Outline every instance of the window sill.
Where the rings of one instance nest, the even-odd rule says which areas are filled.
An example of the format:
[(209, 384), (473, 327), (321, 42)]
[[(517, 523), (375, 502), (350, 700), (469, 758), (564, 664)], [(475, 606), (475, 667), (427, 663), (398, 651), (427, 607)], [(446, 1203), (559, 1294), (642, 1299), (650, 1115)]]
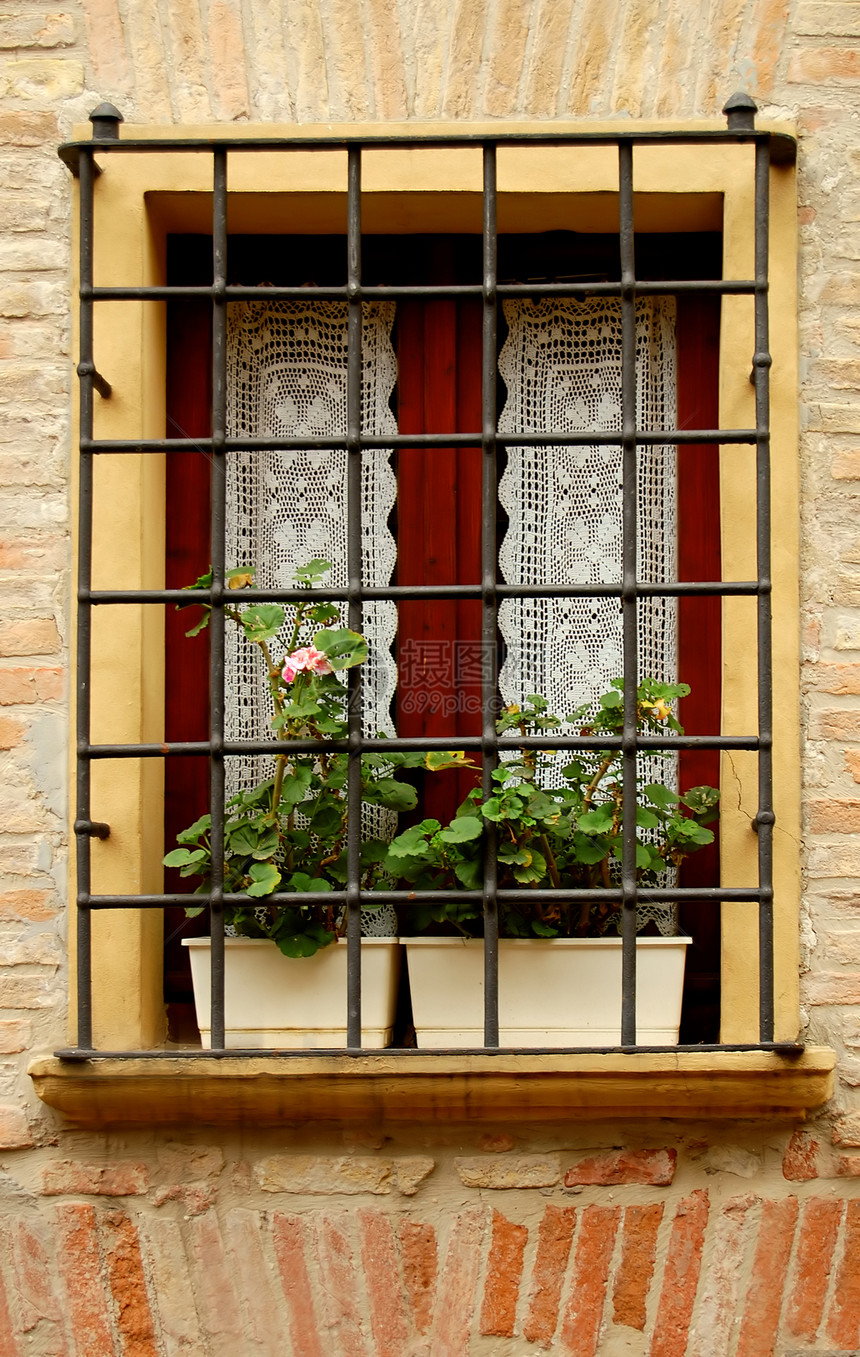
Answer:
[(38, 1058), (28, 1068), (39, 1098), (74, 1124), (94, 1128), (140, 1125), (217, 1124), (279, 1125), (291, 1121), (329, 1120), (468, 1121), (640, 1118), (710, 1119), (773, 1116), (801, 1118), (832, 1096), (835, 1053), (827, 1047), (811, 1047), (796, 1055), (757, 1051), (638, 1054), (502, 1055), (393, 1055), (189, 1058), (104, 1058), (87, 1061)]

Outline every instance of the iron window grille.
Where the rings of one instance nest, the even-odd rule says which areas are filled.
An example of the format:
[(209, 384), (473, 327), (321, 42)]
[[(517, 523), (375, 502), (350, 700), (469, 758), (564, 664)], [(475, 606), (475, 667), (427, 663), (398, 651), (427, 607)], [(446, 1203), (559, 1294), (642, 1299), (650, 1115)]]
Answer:
[[(320, 588), (319, 600), (346, 601), (349, 627), (361, 631), (363, 603), (373, 600), (479, 598), (482, 612), (482, 734), (477, 736), (372, 739), (362, 734), (360, 670), (350, 669), (347, 739), (322, 746), (348, 753), (347, 887), (342, 892), (302, 894), (307, 903), (342, 901), (347, 915), (347, 1054), (361, 1054), (360, 848), (361, 760), (362, 751), (452, 749), (480, 752), (484, 797), (502, 750), (541, 746), (540, 737), (499, 737), (495, 727), (496, 649), (498, 603), (506, 597), (618, 598), (622, 616), (624, 697), (622, 736), (553, 736), (553, 746), (563, 750), (621, 749), (623, 771), (623, 855), (618, 885), (568, 891), (570, 899), (620, 903), (622, 920), (622, 1019), (620, 1048), (574, 1048), (578, 1051), (799, 1050), (798, 1043), (774, 1042), (772, 716), (768, 286), (769, 165), (793, 160), (796, 146), (789, 136), (755, 129), (755, 103), (737, 94), (726, 104), (727, 130), (467, 134), (418, 139), (381, 133), (359, 137), (295, 137), (119, 139), (119, 111), (105, 103), (92, 113), (93, 140), (63, 144), (58, 153), (80, 183), (80, 400), (77, 628), (77, 1041), (62, 1058), (224, 1056), (224, 907), (246, 899), (223, 891), (225, 757), (242, 753), (259, 755), (283, 752), (275, 739), (228, 743), (224, 734), (226, 453), (233, 450), (343, 449), (347, 451), (347, 588)], [(649, 749), (755, 750), (758, 764), (758, 885), (743, 887), (648, 888), (649, 901), (743, 901), (759, 912), (759, 1042), (665, 1047), (636, 1044), (636, 946), (637, 883), (635, 867), (637, 628), (637, 603), (647, 596), (749, 596), (757, 601), (758, 734), (741, 736), (646, 736)], [(226, 284), (228, 161), (233, 152), (347, 151), (347, 279), (342, 286), (316, 288), (314, 297), (346, 301), (348, 314), (347, 437), (233, 438), (227, 436), (227, 305), (260, 297), (260, 288)], [(208, 900), (211, 928), (211, 1050), (107, 1051), (94, 1048), (92, 1016), (92, 913), (101, 910), (158, 910), (188, 902), (184, 894), (94, 895), (91, 889), (91, 839), (108, 837), (109, 825), (91, 820), (91, 772), (93, 760), (171, 758), (204, 754), (209, 758), (212, 877)], [(506, 445), (620, 445), (622, 450), (622, 577), (619, 584), (510, 585), (497, 582), (496, 537), (497, 451)], [(622, 430), (618, 432), (499, 434), (496, 421), (498, 305), (503, 297), (575, 297), (587, 294), (621, 297)], [(361, 460), (364, 449), (481, 447), (482, 451), (482, 580), (480, 584), (365, 587), (361, 567)], [(454, 145), (480, 148), (483, 160), (482, 279), (474, 284), (373, 287), (362, 286), (362, 152), (369, 148), (449, 148)], [(209, 740), (163, 744), (94, 744), (90, 736), (91, 614), (100, 605), (166, 605), (182, 600), (211, 606)], [(497, 151), (498, 147), (616, 147), (618, 160), (620, 282), (497, 283)], [(364, 434), (361, 420), (362, 302), (430, 296), (482, 298), (482, 429), (476, 433)], [(635, 146), (754, 145), (755, 277), (744, 280), (637, 281), (634, 252), (633, 156)], [(637, 447), (666, 444), (741, 444), (755, 449), (757, 571), (753, 581), (637, 581)], [(110, 590), (92, 588), (93, 462), (100, 455), (181, 453), (202, 450), (212, 459), (211, 589)], [(212, 299), (212, 430), (210, 438), (94, 439), (94, 392), (109, 400), (111, 385), (93, 364), (93, 309), (103, 301), (161, 301), (190, 295)], [(751, 378), (755, 389), (755, 428), (649, 430), (637, 428), (635, 298), (690, 291), (753, 296), (755, 336)], [(196, 152), (212, 158), (213, 281), (209, 286), (93, 286), (95, 157), (172, 152)], [(474, 1054), (499, 1052), (498, 900), (558, 899), (557, 892), (498, 888), (494, 826), (487, 823), (482, 891), (456, 891), (458, 898), (482, 900), (484, 927), (484, 1046)], [(250, 603), (307, 600), (305, 589), (248, 589), (242, 597)], [(374, 891), (375, 902), (439, 900), (439, 892)], [(265, 286), (266, 300), (307, 300), (303, 287)], [(319, 750), (319, 741), (295, 740), (295, 752)], [(270, 903), (289, 904), (295, 897), (276, 892)], [(272, 1052), (297, 1058), (311, 1051)]]

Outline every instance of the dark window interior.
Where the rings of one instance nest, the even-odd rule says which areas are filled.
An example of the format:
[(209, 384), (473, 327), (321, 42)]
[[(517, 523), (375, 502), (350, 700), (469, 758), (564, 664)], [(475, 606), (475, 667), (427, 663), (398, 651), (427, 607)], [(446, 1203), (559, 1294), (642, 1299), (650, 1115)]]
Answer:
[[(480, 428), (481, 298), (400, 300), (395, 329), (399, 376), (394, 398), (401, 432), (473, 431)], [(399, 452), (397, 522), (399, 583), (473, 583), (479, 579), (480, 449)], [(211, 302), (189, 297), (168, 304), (167, 437), (206, 437), (210, 431), (211, 377)], [(244, 285), (341, 286), (345, 280), (346, 244), (344, 236), (231, 236), (227, 281)], [(471, 235), (364, 236), (361, 273), (366, 285), (473, 283), (481, 278), (481, 239)], [(617, 236), (557, 232), (499, 236), (499, 282), (610, 281), (619, 279)], [(685, 445), (678, 457), (679, 578), (717, 581), (721, 576), (718, 453), (716, 446)], [(685, 292), (677, 297), (679, 428), (718, 426), (719, 297)], [(204, 454), (179, 453), (167, 459), (167, 588), (188, 584), (209, 566), (209, 464)], [(720, 599), (699, 597), (679, 603), (679, 676), (693, 688), (679, 715), (690, 735), (720, 732)], [(166, 739), (207, 739), (208, 633), (186, 640), (186, 615), (166, 610)], [(681, 1043), (719, 1041), (719, 904), (701, 902), (682, 905), (681, 928), (695, 939), (688, 952)], [(720, 234), (666, 234), (636, 236), (636, 267), (639, 280), (721, 277)], [(187, 921), (181, 908), (165, 910), (165, 988), (172, 1041), (196, 1040), (190, 977), (180, 937), (208, 931), (205, 918)], [(423, 635), (469, 642), (480, 636), (480, 603), (440, 601), (400, 605), (398, 644)], [(208, 778), (205, 758), (166, 760), (165, 845), (208, 806)], [(400, 684), (398, 726), (401, 734), (470, 734), (480, 729), (479, 718), (442, 701), (421, 711), (403, 710), (408, 686)], [(168, 284), (210, 284), (212, 280), (210, 236), (170, 236), (168, 242)], [(468, 773), (437, 777), (426, 793), (425, 814), (449, 816), (470, 785)], [(680, 755), (681, 790), (703, 783), (719, 784), (719, 751), (685, 751)], [(719, 885), (719, 850), (716, 844), (688, 858), (681, 873), (683, 886)], [(455, 675), (444, 671), (433, 677), (439, 697), (455, 684)], [(188, 889), (175, 870), (167, 872), (166, 890)]]

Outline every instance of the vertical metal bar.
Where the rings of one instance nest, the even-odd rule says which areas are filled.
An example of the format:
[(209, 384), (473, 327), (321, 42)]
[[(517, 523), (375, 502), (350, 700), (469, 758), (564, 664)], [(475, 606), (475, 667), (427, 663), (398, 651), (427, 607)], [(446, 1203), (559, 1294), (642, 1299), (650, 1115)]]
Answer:
[[(91, 741), (91, 629), (92, 609), (89, 600), (92, 576), (93, 454), (81, 449), (79, 465), (78, 588), (83, 598), (77, 609), (77, 669), (78, 677), (76, 713), (77, 759), (76, 823), (85, 827), (91, 820), (91, 764), (85, 752)], [(90, 442), (93, 436), (93, 300), (94, 165), (92, 151), (82, 147), (80, 154), (79, 189), (80, 203), (79, 278), (80, 315), (79, 360), (80, 395), (79, 426), (81, 443)], [(77, 1043), (80, 1048), (92, 1048), (92, 978), (90, 893), (91, 889), (91, 840), (86, 829), (76, 828), (77, 941), (76, 952), (77, 976)]]
[(622, 616), (624, 697), (623, 718), (622, 883), (622, 1006), (621, 1045), (634, 1045), (636, 1041), (636, 940), (637, 904), (636, 856), (638, 638), (637, 633), (637, 539), (636, 352), (635, 275), (633, 191), (633, 145), (622, 139), (619, 143), (619, 215), (622, 327)]
[[(482, 793), (485, 800), (493, 793), (492, 773), (499, 761), (496, 726), (498, 605), (496, 592), (497, 574), (496, 520), (497, 499), (496, 392), (498, 311), (497, 294), (497, 149), (493, 142), (483, 147), (483, 313), (482, 336), (482, 658)], [(497, 861), (496, 826), (486, 820), (483, 897), (484, 927), (484, 1045), (489, 1048), (499, 1047)]]
[(214, 150), (213, 184), (212, 452), (211, 534), (212, 608), (210, 623), (210, 793), (212, 869), (210, 895), (211, 953), (211, 1048), (224, 1049), (224, 928), (223, 895), (225, 792), (224, 758), (225, 582), (226, 493), (227, 329), (226, 283), (227, 279), (227, 151), (222, 148)]
[[(361, 273), (361, 146), (351, 144), (348, 149), (348, 279), (347, 489), (348, 626), (359, 633), (362, 627), (362, 520), (361, 513), (362, 469), (361, 446), (362, 418), (362, 305), (360, 293)], [(347, 895), (347, 1047), (361, 1048), (361, 929), (360, 908), (362, 689), (360, 665), (349, 670), (348, 730)]]
[(759, 993), (760, 1041), (773, 1041), (774, 1022), (773, 941), (773, 834), (774, 820), (772, 777), (772, 652), (770, 528), (770, 371), (768, 298), (770, 142), (765, 138), (755, 144), (755, 350), (753, 358), (756, 414), (757, 569), (759, 588), (757, 615), (759, 761), (758, 774), (758, 810), (757, 815), (760, 903), (759, 926)]

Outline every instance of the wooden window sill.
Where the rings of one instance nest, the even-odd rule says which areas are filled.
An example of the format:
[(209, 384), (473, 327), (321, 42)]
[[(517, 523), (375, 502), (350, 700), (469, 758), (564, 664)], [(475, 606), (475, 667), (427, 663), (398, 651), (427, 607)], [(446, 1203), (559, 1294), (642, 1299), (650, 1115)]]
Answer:
[(835, 1053), (827, 1047), (810, 1047), (797, 1054), (751, 1051), (642, 1054), (482, 1055), (312, 1055), (290, 1058), (269, 1055), (186, 1058), (100, 1058), (87, 1061), (36, 1058), (28, 1069), (39, 1097), (73, 1124), (93, 1128), (141, 1125), (274, 1125), (315, 1120), (475, 1121), (634, 1118), (730, 1119), (772, 1116), (800, 1118), (832, 1097)]

